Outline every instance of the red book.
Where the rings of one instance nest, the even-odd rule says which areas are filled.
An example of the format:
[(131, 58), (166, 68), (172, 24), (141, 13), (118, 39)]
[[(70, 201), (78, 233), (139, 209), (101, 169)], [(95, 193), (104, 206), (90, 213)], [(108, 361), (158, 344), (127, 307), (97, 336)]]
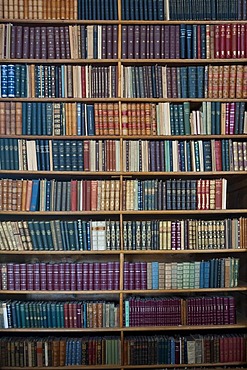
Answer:
[(97, 209), (98, 190), (98, 181), (96, 180), (91, 180), (91, 209), (92, 211), (96, 211)]
[(70, 210), (72, 211), (76, 211), (78, 208), (77, 201), (78, 203), (77, 196), (77, 180), (71, 180), (71, 203)]
[(43, 290), (47, 290), (47, 280), (46, 267), (46, 263), (40, 263), (40, 267), (39, 265), (40, 271), (40, 289)]
[(225, 24), (221, 24), (220, 27), (220, 58), (225, 58), (226, 56), (226, 52), (225, 54), (226, 48), (226, 33)]
[(34, 267), (32, 263), (28, 263), (27, 266), (27, 290), (33, 290), (34, 288)]
[(70, 281), (70, 263), (65, 263), (64, 266), (64, 290), (68, 291), (71, 290)]
[(200, 179), (198, 180), (197, 181), (197, 209), (199, 210), (203, 209), (201, 208), (202, 206), (202, 180)]
[(65, 267), (64, 263), (59, 263), (58, 269), (59, 271), (59, 290), (63, 291), (64, 289), (65, 291)]
[(216, 58), (220, 58), (220, 34), (221, 36), (220, 29), (220, 25), (215, 25), (214, 28), (214, 57)]
[(85, 262), (83, 263), (82, 276), (83, 276), (82, 283), (82, 289), (84, 290), (88, 290), (89, 288), (89, 263)]
[(240, 27), (241, 27), (240, 34), (240, 53), (239, 58), (245, 58), (246, 56), (246, 51), (245, 44), (247, 36), (245, 30), (245, 24), (241, 24)]
[(241, 58), (241, 26), (239, 23), (237, 26), (237, 58)]
[(215, 148), (214, 146), (215, 154), (215, 171), (221, 171), (222, 169), (222, 150), (221, 145), (222, 141), (220, 140), (215, 140)]
[(226, 24), (225, 35), (225, 58), (232, 58), (232, 48), (231, 35), (232, 31), (231, 28), (231, 24)]
[(232, 56), (230, 57), (234, 58), (237, 58), (237, 24), (232, 24), (232, 35), (231, 39), (232, 47)]
[(215, 209), (222, 209), (222, 180), (220, 179), (216, 179), (215, 182)]
[(77, 263), (76, 266), (76, 282), (77, 290), (80, 291), (84, 288), (82, 286), (83, 270), (83, 264), (81, 263)]

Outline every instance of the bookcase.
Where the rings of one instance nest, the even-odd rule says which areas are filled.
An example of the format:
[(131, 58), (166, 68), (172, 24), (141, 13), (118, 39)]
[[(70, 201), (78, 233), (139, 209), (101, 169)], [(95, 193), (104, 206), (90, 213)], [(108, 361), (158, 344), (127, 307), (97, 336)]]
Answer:
[(246, 302), (247, 201), (246, 197), (247, 177), (247, 64), (247, 0), (188, 1), (178, 0), (58, 0), (1, 0), (0, 5), (0, 340), (0, 369), (34, 368), (109, 369), (234, 369), (247, 367)]

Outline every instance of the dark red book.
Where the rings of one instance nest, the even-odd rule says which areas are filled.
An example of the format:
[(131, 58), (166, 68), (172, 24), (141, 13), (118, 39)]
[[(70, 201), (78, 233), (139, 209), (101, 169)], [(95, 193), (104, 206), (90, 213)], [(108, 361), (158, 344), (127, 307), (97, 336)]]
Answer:
[(65, 267), (64, 263), (59, 263), (58, 267), (59, 273), (58, 275), (59, 279), (59, 290), (61, 290), (61, 291), (65, 290)]
[(40, 29), (40, 46), (39, 44), (40, 50), (40, 55), (41, 59), (47, 59), (47, 38), (46, 31), (47, 27), (43, 27), (43, 25)]
[(33, 290), (34, 288), (34, 265), (31, 263), (27, 263), (27, 290)]
[(40, 263), (40, 289), (43, 290), (47, 290), (47, 280), (46, 267), (46, 263)]
[(54, 290), (53, 279), (53, 265), (48, 263), (46, 265), (47, 282), (47, 290)]
[(14, 263), (7, 263), (7, 276), (8, 290), (15, 290), (14, 272)]
[(220, 27), (220, 58), (225, 58), (226, 56), (226, 28), (225, 24), (221, 24)]
[(221, 36), (220, 29), (220, 25), (215, 25), (214, 28), (214, 57), (216, 58), (220, 58), (221, 51), (220, 48), (220, 34)]
[(20, 284), (21, 290), (27, 290), (27, 276), (26, 263), (21, 263), (20, 266)]
[(94, 263), (89, 263), (88, 266), (88, 290), (94, 290)]
[(83, 275), (82, 284), (82, 289), (85, 290), (89, 290), (89, 263), (85, 262), (83, 264), (83, 272), (82, 277)]
[(21, 59), (23, 56), (23, 27), (18, 25), (17, 27), (16, 25), (16, 45), (15, 58), (17, 59)]
[[(101, 280), (100, 267), (100, 263), (98, 262), (94, 262), (93, 265), (93, 286), (94, 290), (100, 290), (101, 288)], [(109, 278), (108, 281), (109, 283)]]
[(33, 276), (34, 282), (34, 290), (40, 290), (40, 264), (38, 263), (34, 263), (33, 270), (34, 278)]
[(129, 262), (125, 261), (124, 264), (124, 275), (123, 279), (124, 285), (124, 290), (129, 290), (129, 277), (128, 279), (129, 275)]
[(53, 26), (48, 26), (47, 29), (47, 58), (50, 59), (55, 59), (55, 31)]
[(14, 289), (17, 290), (21, 290), (20, 277), (20, 264), (16, 263), (14, 265), (14, 269), (13, 273), (14, 277)]
[(76, 282), (77, 290), (80, 291), (83, 289), (82, 281), (83, 277), (83, 264), (81, 263), (77, 263), (76, 266)]

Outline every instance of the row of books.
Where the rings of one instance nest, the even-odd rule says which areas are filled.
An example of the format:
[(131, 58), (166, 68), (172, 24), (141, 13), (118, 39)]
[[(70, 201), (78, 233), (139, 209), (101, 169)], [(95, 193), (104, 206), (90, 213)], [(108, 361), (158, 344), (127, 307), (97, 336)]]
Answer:
[(5, 0), (0, 2), (0, 12), (1, 18), (8, 19), (39, 19), (78, 19), (78, 0), (69, 0), (65, 2), (62, 0), (57, 0), (56, 6), (52, 5), (49, 0), (18, 0), (13, 2), (12, 0)]
[[(178, 172), (191, 171), (195, 172), (214, 171), (247, 171), (247, 149), (246, 142), (239, 142), (226, 139), (220, 140), (211, 139), (213, 140), (196, 140), (184, 141), (176, 140), (172, 141), (166, 140), (162, 141), (154, 140), (123, 140), (123, 171), (132, 172)], [(55, 169), (55, 165), (52, 167)]]
[(39, 221), (34, 220), (22, 221), (4, 221), (0, 222), (0, 249), (8, 251), (22, 251), (26, 250), (33, 251), (43, 251), (41, 250), (53, 251), (57, 250), (62, 251), (75, 251), (116, 250), (120, 250), (120, 222), (111, 220), (97, 221), (92, 220), (86, 221), (79, 219), (72, 221), (55, 220)]
[[(120, 135), (119, 110), (118, 103), (101, 103), (87, 104), (79, 102), (75, 103), (53, 102), (10, 102), (0, 101), (0, 135), (9, 135), (13, 134), (20, 135), (50, 135), (59, 136), (63, 135), (72, 136), (115, 135)], [(144, 102), (141, 107), (144, 108)]]
[[(110, 365), (120, 365), (121, 357), (121, 345), (120, 338), (116, 336), (109, 336), (103, 335), (99, 337), (94, 336), (86, 337), (75, 337), (71, 338), (62, 336), (58, 337), (51, 336), (47, 337), (36, 336), (26, 337), (4, 337), (0, 339), (0, 351), (2, 366), (16, 367), (21, 367), (25, 368), (32, 367), (49, 367), (70, 366), (87, 365), (91, 366)], [(12, 356), (7, 355), (12, 351)]]
[(184, 102), (180, 104), (166, 103), (155, 104), (141, 103), (121, 103), (122, 131), (123, 135), (191, 135), (196, 135), (201, 134), (205, 135), (224, 134), (242, 134), (246, 132), (247, 117), (244, 102), (229, 102), (225, 103), (217, 102), (203, 102), (198, 110), (194, 110), (190, 102)]
[(123, 81), (122, 94), (124, 98), (207, 98), (211, 99), (226, 98), (237, 98), (242, 99), (247, 97), (247, 68), (243, 65), (232, 65), (182, 66), (182, 67), (154, 65), (151, 66), (145, 65), (143, 66), (123, 66), (122, 71)]
[(245, 58), (246, 54), (246, 46), (245, 42), (246, 24), (232, 24), (228, 23), (220, 25), (194, 25), (190, 24), (172, 25), (123, 25), (121, 34), (122, 40), (122, 53), (121, 55), (123, 59), (189, 59), (224, 58)]
[(94, 262), (72, 263), (63, 262), (59, 263), (41, 263), (1, 263), (1, 290), (22, 291), (54, 291), (70, 291), (105, 290), (118, 290), (119, 288), (120, 262)]
[(152, 262), (132, 262), (124, 261), (124, 290), (152, 290), (163, 289), (167, 290), (174, 289), (192, 289), (215, 288), (230, 288), (238, 286), (239, 260), (238, 258), (229, 257), (225, 258), (216, 258), (205, 261), (205, 260), (193, 262), (160, 262), (156, 261)]
[(176, 179), (160, 180), (156, 179), (150, 180), (124, 180), (123, 185), (123, 210), (177, 210), (175, 209), (191, 210), (226, 209), (226, 196), (227, 180), (222, 178), (220, 179), (212, 179), (206, 180), (202, 179), (194, 180), (186, 180)]
[(7, 59), (11, 58), (15, 59), (104, 59), (118, 59), (117, 51), (118, 29), (118, 25), (78, 25), (48, 26), (15, 25), (11, 24), (0, 24), (0, 41), (3, 46), (0, 52), (0, 59)]
[[(168, 103), (121, 103), (122, 135), (201, 135), (228, 134), (232, 135), (247, 133), (247, 113), (245, 109), (245, 102), (229, 102), (223, 103), (218, 102), (202, 102), (200, 109), (194, 110), (190, 102), (184, 102), (180, 104)], [(0, 101), (0, 135), (42, 135), (67, 136), (120, 135), (120, 120), (118, 103), (100, 103), (88, 104), (78, 102), (74, 103), (54, 102), (12, 102)]]
[(161, 297), (150, 298), (146, 297), (136, 297), (134, 296), (124, 301), (124, 309), (125, 327), (152, 326), (166, 326), (189, 325), (231, 325), (236, 323), (236, 305), (235, 298), (231, 296), (209, 296), (184, 298), (172, 297), (165, 298)]
[(174, 20), (237, 20), (246, 19), (247, 11), (247, 5), (245, 0), (236, 1), (234, 0), (221, 0), (209, 1), (205, 0), (197, 2), (195, 2), (192, 0), (169, 0), (169, 19)]
[(224, 249), (234, 249), (245, 248), (247, 242), (245, 234), (247, 219), (242, 217), (238, 219), (237, 218), (220, 220), (196, 220), (192, 219), (180, 220), (159, 220), (123, 221), (123, 250), (201, 250)]
[(35, 179), (31, 180), (21, 179), (0, 179), (0, 210), (7, 211), (80, 211), (108, 211), (116, 211), (120, 210), (120, 180), (81, 180), (61, 181), (45, 179)]
[(13, 301), (0, 301), (0, 328), (10, 329), (11, 328), (110, 328), (119, 327), (119, 305), (113, 302), (99, 301), (68, 301), (64, 302), (52, 301), (22, 301), (17, 300)]
[(5, 138), (0, 140), (0, 149), (1, 153), (0, 170), (19, 170), (42, 171), (120, 171), (120, 141), (114, 140), (96, 140), (98, 141), (88, 140), (83, 141), (75, 140), (53, 140), (43, 139), (39, 140), (9, 139)]
[[(113, 302), (97, 301), (85, 301), (81, 302), (75, 301), (62, 302), (54, 301), (27, 301), (25, 302), (16, 300), (14, 301), (0, 301), (0, 328), (8, 329), (13, 328), (104, 328), (110, 328), (119, 327), (119, 305)], [(132, 297), (124, 301), (124, 317), (125, 327), (150, 326), (204, 325), (231, 325), (236, 323), (236, 305), (235, 298), (231, 296), (202, 296), (204, 297), (176, 298), (165, 298), (161, 297), (149, 298)]]
[(116, 140), (51, 140), (45, 139), (35, 140), (31, 140), (8, 138), (2, 138), (0, 141), (0, 149), (1, 153), (0, 168), (2, 170), (56, 171), (62, 171), (119, 172), (121, 169), (125, 172), (177, 172), (232, 171), (245, 171), (247, 168), (247, 155), (246, 142), (238, 141), (233, 141), (229, 139), (215, 140), (167, 140), (162, 141), (154, 140), (123, 140), (123, 159), (121, 164), (120, 157), (120, 141)]
[(184, 336), (153, 335), (131, 336), (125, 338), (124, 345), (124, 353), (126, 353), (124, 360), (124, 365), (169, 364), (209, 364), (235, 362), (246, 362), (246, 343), (247, 339), (245, 335), (232, 333), (216, 334), (208, 334), (204, 335), (192, 333)]
[(112, 98), (117, 97), (117, 66), (67, 65), (39, 65), (1, 64), (0, 97), (25, 97), (52, 98), (56, 97), (65, 98)]
[[(247, 9), (247, 5), (245, 0), (239, 0), (237, 3), (232, 0), (218, 0), (213, 2), (204, 0), (201, 2), (194, 4), (192, 0), (187, 1), (183, 0), (121, 0), (121, 20), (162, 20), (166, 19), (177, 20), (237, 20), (246, 19)], [(69, 0), (64, 3), (64, 0), (58, 0), (57, 6), (54, 8), (48, 0), (39, 1), (29, 0), (25, 1), (19, 0), (13, 4), (11, 0), (3, 0), (0, 5), (0, 12), (1, 18), (8, 19), (55, 19), (110, 20), (118, 20), (118, 4), (117, 0), (91, 0)]]

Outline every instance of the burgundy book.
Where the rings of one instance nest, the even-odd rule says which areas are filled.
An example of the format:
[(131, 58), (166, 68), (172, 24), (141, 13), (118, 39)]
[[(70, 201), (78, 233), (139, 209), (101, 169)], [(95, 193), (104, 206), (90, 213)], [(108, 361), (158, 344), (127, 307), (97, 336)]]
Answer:
[(127, 27), (128, 40), (127, 45), (127, 55), (128, 59), (133, 59), (134, 57), (134, 26), (131, 25)]
[(27, 290), (34, 290), (34, 264), (30, 263), (27, 263)]
[(58, 277), (59, 279), (59, 290), (61, 290), (61, 291), (65, 290), (65, 267), (64, 263), (59, 263), (58, 269), (59, 271)]
[(107, 262), (107, 278), (108, 276), (107, 283), (107, 290), (113, 290), (114, 288), (113, 289), (114, 283), (114, 262)]
[(101, 54), (102, 59), (106, 59), (107, 57), (107, 27), (106, 25), (102, 25), (102, 39), (101, 52), (102, 56)]
[(11, 28), (11, 37), (10, 54), (10, 58), (12, 58), (12, 59), (16, 58), (16, 40), (17, 30), (16, 26), (13, 25)]
[(29, 50), (29, 57), (30, 59), (34, 59), (35, 57), (35, 27), (29, 27), (29, 46), (28, 44)]
[(85, 262), (83, 264), (83, 277), (82, 282), (83, 286), (83, 290), (89, 290), (89, 263)]
[(119, 290), (120, 286), (120, 263), (118, 262), (114, 262), (114, 282), (113, 289), (115, 290)]
[[(175, 58), (178, 59), (180, 58), (180, 28), (179, 24), (176, 24), (175, 27)], [(197, 26), (199, 30), (201, 28)], [(198, 45), (199, 47), (199, 43), (198, 41)], [(199, 53), (199, 50), (198, 51)]]
[[(150, 25), (149, 40), (149, 57), (150, 59), (154, 59), (154, 25)], [(148, 34), (147, 32), (147, 36), (148, 38)]]
[(47, 27), (42, 26), (40, 29), (40, 47), (41, 59), (47, 59), (47, 35), (46, 33)]
[(129, 288), (130, 290), (134, 290), (136, 289), (135, 282), (135, 262), (130, 262), (129, 265), (129, 272), (127, 276), (127, 277), (129, 281)]
[(124, 264), (124, 274), (123, 278), (124, 290), (129, 290), (129, 278), (128, 280), (129, 274), (129, 262), (125, 261)]
[(83, 289), (82, 279), (83, 277), (83, 264), (81, 263), (77, 263), (76, 266), (76, 282), (77, 290), (80, 291)]
[(46, 266), (47, 282), (47, 290), (54, 290), (53, 281), (53, 265), (49, 263), (47, 263)]
[(26, 263), (21, 263), (20, 266), (20, 284), (21, 290), (27, 290), (27, 276)]
[(60, 286), (59, 288), (59, 267), (58, 263), (54, 263), (53, 266), (53, 284), (54, 290), (59, 290)]
[(18, 25), (17, 27), (16, 25), (16, 46), (15, 57), (16, 59), (20, 59), (24, 56), (22, 56), (23, 50), (23, 27)]
[(147, 288), (147, 262), (141, 262), (141, 290), (146, 290)]
[(108, 59), (112, 59), (113, 57), (113, 30), (112, 25), (107, 25), (106, 30), (106, 58)]
[(53, 26), (48, 26), (46, 31), (47, 35), (47, 58), (50, 59), (55, 59), (55, 31)]
[(176, 57), (176, 26), (174, 25), (170, 25), (169, 43), (170, 53), (169, 57), (172, 59), (175, 59)]
[(8, 286), (8, 290), (15, 290), (14, 272), (14, 263), (7, 263), (7, 278)]
[(64, 287), (66, 291), (72, 290), (71, 289), (71, 283), (70, 276), (71, 270), (70, 265), (72, 264), (68, 263), (65, 263), (64, 266), (64, 278), (65, 282)]
[(106, 262), (102, 262), (100, 265), (100, 269), (101, 283), (101, 290), (107, 290), (108, 282), (108, 267)]
[(145, 25), (141, 25), (140, 28), (140, 59), (146, 59), (147, 55), (147, 45), (146, 41), (148, 36), (147, 33), (147, 26)]
[(40, 263), (40, 289), (43, 290), (47, 290), (47, 280), (46, 267), (46, 263), (42, 263), (44, 262)]
[[(100, 267), (100, 263), (98, 262), (94, 262), (93, 265), (93, 289), (96, 290), (100, 290), (101, 288), (101, 280)], [(109, 283), (109, 280), (108, 281)]]
[(14, 286), (15, 290), (21, 290), (20, 279), (20, 264), (16, 263), (14, 265), (14, 272), (13, 270), (14, 276)]
[(40, 284), (41, 275), (40, 274), (40, 264), (38, 263), (34, 263), (33, 270), (34, 289), (35, 290), (39, 290), (41, 289)]
[(70, 266), (70, 289), (73, 290), (77, 290), (76, 281), (77, 280), (76, 277), (76, 265), (75, 263), (71, 263)]
[(140, 25), (135, 25), (134, 28), (134, 57), (135, 59), (139, 59), (140, 57), (140, 46), (141, 42), (140, 35)]
[(161, 25), (157, 25), (155, 26), (154, 27), (154, 58), (156, 59), (160, 59), (161, 57)]
[(34, 58), (37, 59), (41, 59), (41, 27), (39, 26), (35, 26), (35, 41)]
[(118, 27), (117, 25), (113, 25), (112, 28), (112, 39), (113, 37), (112, 43), (113, 41), (112, 50), (112, 57), (113, 59), (117, 59), (118, 57)]
[(94, 290), (94, 263), (89, 263), (88, 266), (88, 290)]

